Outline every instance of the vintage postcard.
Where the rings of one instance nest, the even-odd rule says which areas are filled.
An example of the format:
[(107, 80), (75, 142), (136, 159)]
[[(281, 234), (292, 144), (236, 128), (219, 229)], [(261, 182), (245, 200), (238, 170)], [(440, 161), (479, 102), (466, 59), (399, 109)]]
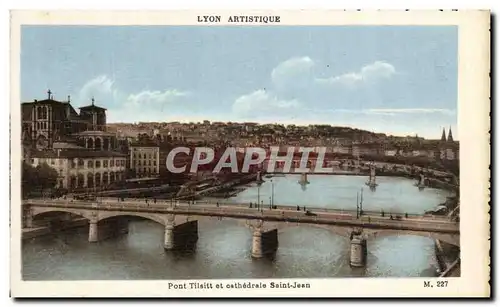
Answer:
[(490, 260), (489, 175), (489, 112), (490, 14), (486, 11), (177, 11), (128, 12), (13, 11), (11, 22), (11, 275), (13, 297), (76, 296), (179, 297), (490, 297)]

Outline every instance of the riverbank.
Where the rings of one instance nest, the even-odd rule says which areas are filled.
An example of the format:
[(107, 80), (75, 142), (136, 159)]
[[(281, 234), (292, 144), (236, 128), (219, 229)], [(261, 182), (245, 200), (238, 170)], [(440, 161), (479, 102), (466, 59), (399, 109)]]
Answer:
[[(439, 271), (439, 275), (444, 274), (442, 273), (447, 272), (455, 277), (460, 277), (460, 266), (454, 266), (455, 262), (460, 255), (460, 251), (459, 247), (448, 244), (440, 241), (436, 239), (434, 243), (435, 247), (435, 253)], [(451, 268), (454, 272), (449, 272)]]

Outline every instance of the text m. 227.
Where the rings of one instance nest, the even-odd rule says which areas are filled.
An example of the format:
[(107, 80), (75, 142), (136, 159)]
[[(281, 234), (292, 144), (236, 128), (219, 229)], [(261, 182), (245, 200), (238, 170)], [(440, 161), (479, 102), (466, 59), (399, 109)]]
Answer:
[[(448, 281), (446, 280), (440, 280), (436, 282), (436, 287), (442, 287), (440, 288), (447, 287), (448, 283)], [(424, 287), (434, 287), (434, 285), (429, 281), (424, 281)]]

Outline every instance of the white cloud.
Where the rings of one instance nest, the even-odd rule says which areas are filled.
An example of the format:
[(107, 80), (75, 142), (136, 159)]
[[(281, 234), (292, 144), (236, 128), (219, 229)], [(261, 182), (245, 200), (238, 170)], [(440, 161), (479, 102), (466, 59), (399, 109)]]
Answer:
[(395, 73), (396, 75), (396, 70), (394, 66), (386, 62), (382, 61), (377, 61), (361, 68), (360, 72), (351, 72), (336, 76), (328, 78), (318, 78), (315, 80), (319, 83), (330, 84), (341, 84), (349, 86), (353, 86), (363, 82), (368, 81), (383, 79), (390, 79)]
[(126, 104), (140, 107), (151, 106), (158, 106), (176, 101), (177, 98), (186, 96), (189, 94), (186, 92), (182, 92), (175, 89), (169, 89), (171, 90), (159, 91), (143, 91), (139, 93), (135, 94), (130, 94), (127, 98), (125, 102)]
[(430, 108), (405, 108), (393, 109), (387, 108), (389, 109), (371, 109), (363, 110), (368, 114), (382, 115), (386, 115), (409, 114), (431, 114), (436, 113), (448, 115), (453, 115), (455, 112), (455, 110), (446, 109)]
[(281, 63), (272, 70), (271, 74), (271, 78), (275, 86), (282, 86), (287, 84), (291, 81), (296, 82), (301, 79), (308, 79), (312, 68), (316, 63), (309, 57), (295, 57), (287, 60)]
[(111, 121), (126, 121), (149, 120), (160, 120), (163, 116), (163, 111), (167, 109), (169, 105), (177, 103), (182, 98), (190, 94), (176, 89), (171, 89), (151, 91), (147, 90), (136, 93), (126, 93), (122, 90), (118, 88), (115, 82), (105, 75), (101, 75), (85, 83), (79, 92), (77, 100), (80, 105), (89, 105), (91, 97), (95, 97), (95, 103), (108, 109), (108, 116)]
[(260, 113), (273, 110), (280, 109), (282, 110), (293, 109), (299, 106), (298, 101), (294, 100), (282, 100), (278, 99), (275, 95), (269, 93), (263, 90), (258, 90), (254, 92), (246, 95), (238, 97), (235, 101), (232, 107), (234, 113), (241, 114), (246, 114), (255, 112)]
[(102, 75), (90, 80), (86, 83), (84, 85), (79, 92), (78, 96), (78, 100), (82, 103), (87, 103), (94, 97), (98, 100), (103, 101), (111, 99), (114, 101), (118, 96), (118, 92), (114, 85), (116, 83), (105, 75)]

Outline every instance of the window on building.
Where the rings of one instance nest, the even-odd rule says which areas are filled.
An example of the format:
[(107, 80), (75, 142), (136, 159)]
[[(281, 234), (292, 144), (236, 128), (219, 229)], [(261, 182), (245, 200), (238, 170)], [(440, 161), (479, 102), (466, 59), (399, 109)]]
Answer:
[(153, 161), (153, 166), (156, 166), (156, 160)]
[(141, 161), (139, 160), (137, 165), (140, 166), (141, 166)]
[(55, 165), (55, 159), (51, 159), (50, 163), (51, 161), (51, 165)]
[(93, 168), (93, 161), (91, 160), (90, 159), (87, 163), (87, 167), (89, 168)]
[(110, 160), (110, 167), (114, 167), (114, 160), (112, 160), (114, 159)]
[(103, 163), (103, 167), (106, 168), (108, 167), (108, 160), (104, 160)]
[(95, 162), (96, 168), (100, 168), (101, 166), (101, 161), (100, 160), (96, 160)]
[(148, 162), (149, 166), (153, 165), (152, 164), (150, 159)]

